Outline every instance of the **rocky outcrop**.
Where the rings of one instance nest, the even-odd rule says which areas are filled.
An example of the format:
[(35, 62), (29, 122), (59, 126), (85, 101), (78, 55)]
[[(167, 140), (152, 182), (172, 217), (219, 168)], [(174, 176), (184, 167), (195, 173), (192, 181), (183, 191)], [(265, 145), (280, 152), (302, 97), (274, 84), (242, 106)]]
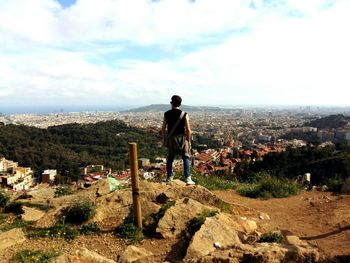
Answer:
[(142, 248), (137, 247), (132, 245), (129, 245), (124, 252), (120, 257), (117, 262), (124, 263), (138, 262), (142, 262), (146, 261), (146, 259), (153, 256), (153, 254)]
[(22, 229), (13, 229), (8, 231), (0, 233), (0, 252), (1, 252), (10, 247), (14, 245), (17, 245), (22, 243), (26, 241), (26, 238), (24, 232), (23, 233)]
[(205, 211), (219, 211), (217, 208), (206, 206), (202, 204), (195, 200), (188, 198), (183, 198), (176, 201), (175, 205), (169, 208), (159, 222), (156, 231), (161, 236), (164, 238), (168, 238), (177, 237), (181, 234), (187, 229), (188, 223), (191, 219), (195, 218)]
[(85, 248), (83, 248), (76, 251), (72, 254), (64, 254), (55, 259), (49, 262), (56, 263), (79, 262), (84, 262), (105, 263), (115, 263), (115, 261), (104, 257), (100, 255)]
[(215, 216), (206, 218), (205, 223), (201, 227), (199, 231), (194, 235), (190, 244), (187, 250), (187, 253), (184, 261), (197, 260), (213, 252), (218, 249), (226, 249), (231, 247), (240, 246), (242, 245), (242, 241), (246, 235), (254, 232), (257, 228), (257, 224), (253, 221), (245, 219), (238, 217), (233, 217), (226, 214), (220, 213)]
[(34, 208), (23, 206), (24, 214), (21, 215), (21, 219), (25, 221), (37, 221), (43, 217), (44, 217), (46, 213), (42, 211), (38, 210)]

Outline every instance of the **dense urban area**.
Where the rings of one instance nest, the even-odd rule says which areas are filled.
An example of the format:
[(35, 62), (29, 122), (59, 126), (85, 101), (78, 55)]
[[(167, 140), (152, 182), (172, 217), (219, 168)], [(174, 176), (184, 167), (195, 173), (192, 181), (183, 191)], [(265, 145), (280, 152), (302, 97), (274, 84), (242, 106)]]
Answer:
[[(193, 134), (193, 153), (192, 164), (200, 174), (209, 174), (215, 172), (220, 172), (224, 174), (235, 174), (237, 166), (242, 167), (241, 163), (250, 163), (261, 159), (269, 153), (277, 153), (284, 152), (289, 147), (296, 148), (312, 144), (324, 146), (340, 143), (348, 144), (350, 140), (350, 124), (343, 120), (337, 120), (336, 126), (322, 125), (313, 123), (315, 120), (329, 116), (333, 116), (333, 120), (350, 113), (349, 109), (332, 108), (300, 107), (286, 109), (280, 108), (266, 108), (228, 109), (204, 107), (187, 107), (190, 117), (191, 126)], [(121, 121), (130, 127), (135, 127), (146, 131), (159, 137), (157, 147), (161, 148), (161, 141), (159, 135), (164, 111), (168, 107), (164, 105), (152, 105), (148, 107), (124, 112), (76, 112), (68, 113), (1, 115), (0, 120), (4, 125), (23, 125), (46, 129), (51, 126), (57, 126), (75, 123), (80, 124), (89, 124), (116, 120)], [(0, 163), (1, 181), (2, 186), (18, 190), (28, 189), (35, 182), (54, 182), (57, 174), (65, 177), (69, 171), (60, 169), (56, 167), (40, 167), (43, 171), (36, 171), (35, 181), (29, 180), (28, 176), (34, 174), (30, 167), (22, 168), (18, 160), (6, 160), (3, 156)], [(81, 183), (90, 184), (107, 175), (115, 177), (121, 180), (129, 180), (130, 172), (127, 167), (113, 171), (109, 168), (103, 169), (108, 163), (86, 163), (79, 169), (81, 177), (77, 178)], [(165, 175), (165, 155), (163, 150), (163, 155), (154, 157), (146, 156), (140, 156), (139, 164), (140, 172), (145, 178), (158, 178)], [(175, 170), (181, 169), (181, 160), (175, 163)]]

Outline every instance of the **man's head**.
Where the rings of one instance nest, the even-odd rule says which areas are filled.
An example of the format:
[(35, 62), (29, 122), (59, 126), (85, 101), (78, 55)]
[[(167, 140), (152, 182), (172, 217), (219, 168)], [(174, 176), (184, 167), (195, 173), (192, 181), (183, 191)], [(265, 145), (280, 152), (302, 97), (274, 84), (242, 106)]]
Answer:
[(181, 104), (182, 100), (180, 96), (176, 95), (174, 95), (173, 97), (172, 95), (171, 101), (172, 102), (170, 102), (173, 107), (179, 107)]

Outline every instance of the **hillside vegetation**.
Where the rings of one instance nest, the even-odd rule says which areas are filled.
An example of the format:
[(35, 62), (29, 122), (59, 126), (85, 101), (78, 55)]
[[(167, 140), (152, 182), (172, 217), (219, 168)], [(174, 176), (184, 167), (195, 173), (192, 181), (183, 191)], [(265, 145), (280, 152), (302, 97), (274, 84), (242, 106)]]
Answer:
[(35, 171), (36, 175), (40, 174), (44, 169), (56, 169), (63, 175), (74, 177), (78, 175), (78, 167), (89, 164), (103, 164), (114, 169), (124, 169), (128, 164), (128, 152), (127, 142), (138, 142), (139, 157), (144, 157), (151, 158), (163, 154), (164, 149), (160, 148), (157, 143), (161, 140), (158, 136), (137, 128), (130, 127), (120, 121), (114, 120), (92, 124), (76, 124), (78, 123), (50, 127), (47, 129), (42, 129), (21, 125), (8, 125), (0, 127), (0, 154), (8, 159), (16, 161), (22, 166), (29, 166)]
[(339, 144), (337, 149), (333, 146), (323, 147), (314, 147), (308, 146), (300, 148), (288, 148), (287, 151), (279, 153), (271, 153), (265, 156), (263, 160), (248, 164), (241, 164), (237, 170), (239, 178), (240, 178), (244, 181), (254, 182), (254, 179), (264, 171), (271, 175), (281, 178), (286, 178), (296, 180), (298, 176), (307, 173), (312, 173), (312, 184), (324, 184), (331, 186), (332, 190), (339, 190), (341, 185), (350, 175), (350, 147), (342, 145), (341, 148)]
[(350, 121), (350, 117), (347, 117), (341, 114), (336, 114), (338, 115), (332, 115), (328, 116), (309, 122), (304, 125), (318, 128), (319, 129), (320, 129), (341, 128), (347, 125)]

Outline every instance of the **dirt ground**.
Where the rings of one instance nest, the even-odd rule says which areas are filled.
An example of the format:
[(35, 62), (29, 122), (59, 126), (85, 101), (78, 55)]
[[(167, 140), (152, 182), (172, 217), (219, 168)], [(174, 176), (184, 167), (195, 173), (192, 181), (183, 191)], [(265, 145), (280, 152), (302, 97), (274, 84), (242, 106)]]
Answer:
[(325, 253), (331, 256), (350, 254), (350, 195), (335, 196), (328, 192), (312, 191), (303, 191), (298, 195), (287, 198), (264, 200), (247, 198), (241, 196), (233, 190), (227, 190), (223, 191), (214, 191), (218, 197), (227, 202), (254, 209), (266, 213), (270, 216), (270, 220), (257, 219), (265, 231), (282, 230), (287, 230), (317, 246)]

